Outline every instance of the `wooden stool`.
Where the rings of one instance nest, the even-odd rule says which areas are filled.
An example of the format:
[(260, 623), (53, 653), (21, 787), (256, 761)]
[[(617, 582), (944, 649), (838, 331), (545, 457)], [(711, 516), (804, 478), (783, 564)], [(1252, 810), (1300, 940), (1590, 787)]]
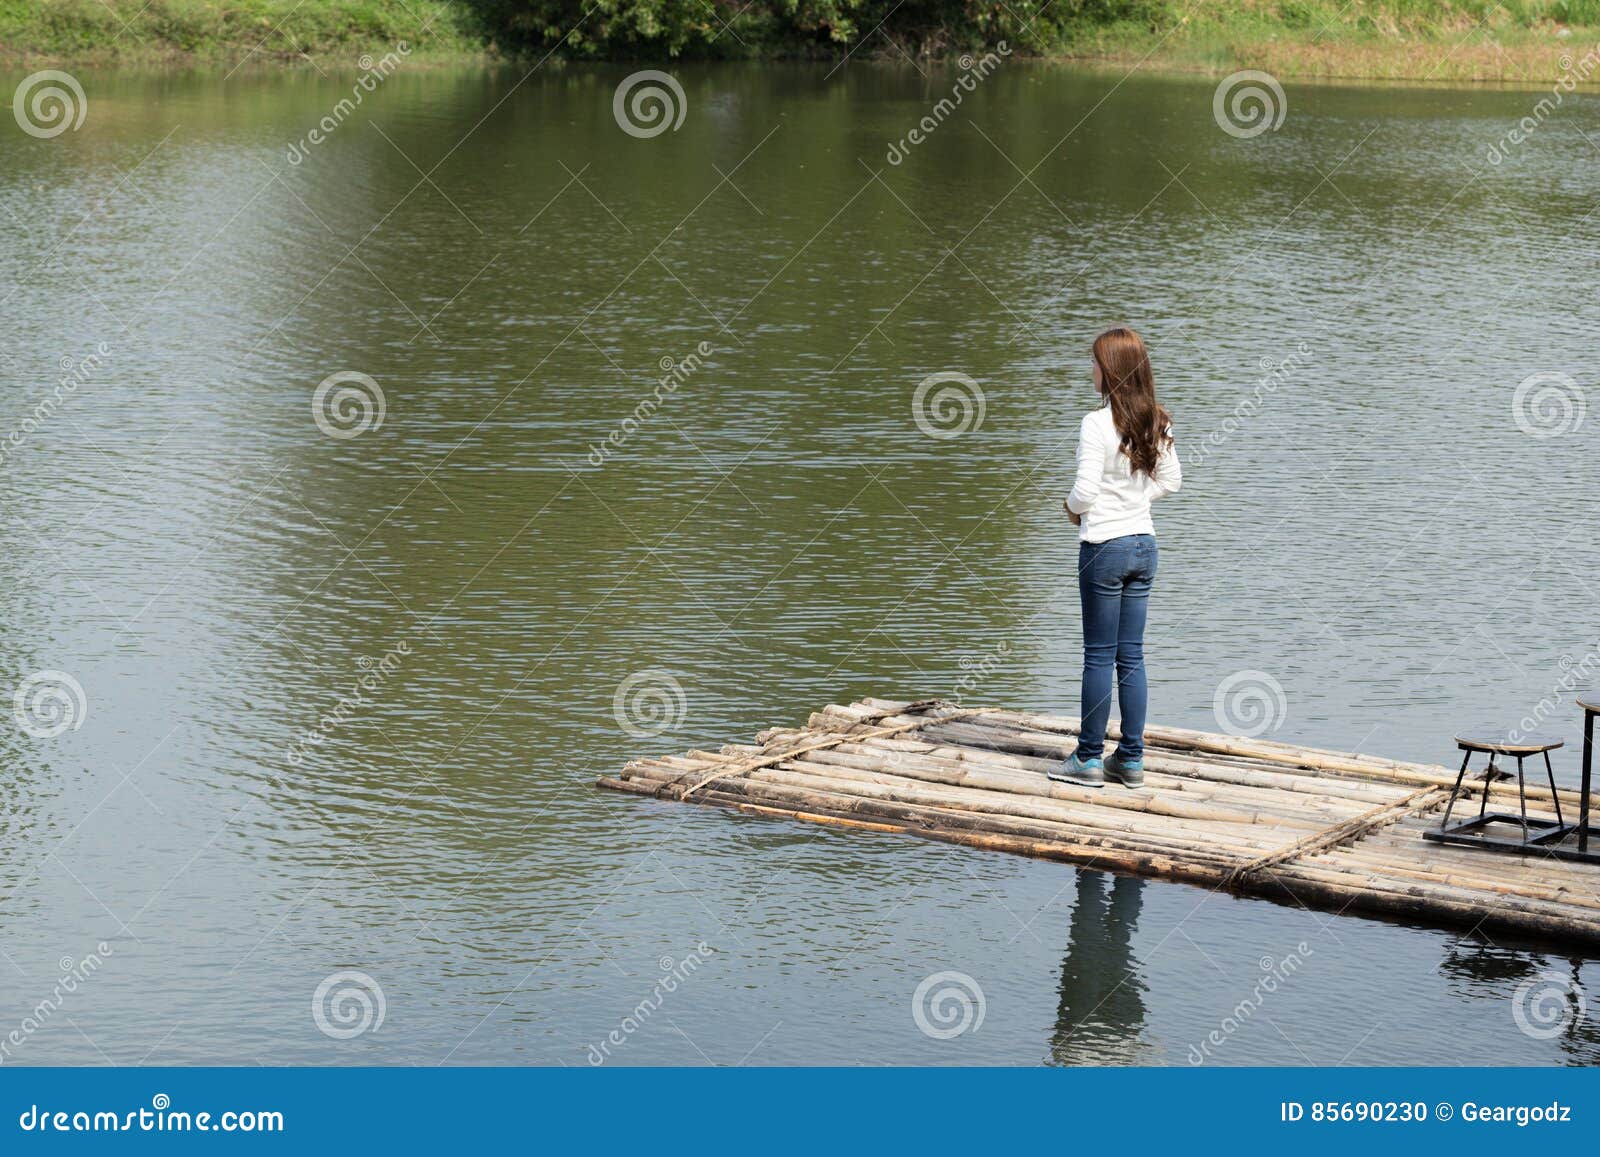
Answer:
[[(1514, 730), (1482, 730), (1456, 736), (1456, 742), (1465, 755), (1439, 830), (1424, 832), (1424, 838), (1438, 842), (1469, 845), (1507, 851), (1524, 851), (1543, 848), (1548, 842), (1559, 841), (1571, 830), (1564, 822), (1549, 755), (1550, 751), (1564, 746), (1564, 740), (1546, 735), (1527, 735)], [(1523, 760), (1535, 754), (1543, 755), (1557, 816), (1555, 821), (1528, 819)], [(1478, 817), (1451, 824), (1450, 816), (1474, 752), (1486, 754), (1488, 759)], [(1487, 813), (1487, 805), (1491, 783), (1505, 774), (1497, 765), (1496, 758), (1499, 754), (1516, 758), (1521, 814)], [(1519, 824), (1522, 834), (1521, 840), (1494, 837), (1485, 833), (1496, 822)]]

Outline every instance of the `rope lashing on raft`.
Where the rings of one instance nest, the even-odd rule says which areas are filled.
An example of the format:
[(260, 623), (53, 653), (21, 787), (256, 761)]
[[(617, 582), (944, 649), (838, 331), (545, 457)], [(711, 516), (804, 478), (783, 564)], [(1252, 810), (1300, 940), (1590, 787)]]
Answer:
[(1398, 821), (1413, 813), (1421, 814), (1443, 805), (1450, 797), (1451, 791), (1436, 787), (1424, 787), (1412, 792), (1398, 801), (1382, 805), (1240, 865), (1229, 872), (1224, 881), (1224, 886), (1235, 886), (1250, 874), (1306, 856), (1318, 854), (1343, 844), (1362, 838), (1378, 828)]
[[(974, 712), (956, 699), (908, 704), (902, 695), (821, 708), (804, 725), (764, 729), (751, 744), (629, 761), (618, 776), (599, 776), (599, 786), (640, 796), (727, 808), (734, 812), (920, 838), (1295, 903), (1314, 911), (1359, 912), (1591, 946), (1600, 944), (1600, 865), (1558, 863), (1533, 854), (1514, 867), (1498, 856), (1441, 855), (1425, 837), (1456, 790), (1458, 769), (1173, 728), (1149, 728), (1151, 790), (1088, 792), (1045, 785), (1079, 723), (1062, 716), (989, 708)], [(1529, 792), (1529, 807), (1577, 803), (1578, 791)], [(1474, 799), (1504, 790), (1475, 780), (1459, 784)]]
[[(665, 783), (656, 793), (658, 798), (668, 798), (672, 788), (683, 788), (678, 799), (684, 799), (708, 784), (728, 777), (779, 764), (808, 752), (837, 746), (844, 743), (891, 737), (922, 728), (930, 724), (941, 723), (992, 712), (991, 708), (968, 708), (865, 731), (853, 730), (842, 732), (778, 752), (738, 760), (717, 770), (687, 787), (682, 786), (688, 778), (700, 772), (696, 769)], [(861, 717), (857, 724), (867, 724), (897, 715), (920, 714), (949, 704), (941, 699), (927, 699)]]
[[(716, 781), (785, 762), (803, 754), (849, 743), (896, 736), (937, 724), (993, 712), (987, 708), (956, 709), (939, 715), (926, 714), (951, 704), (939, 699), (927, 699), (865, 715), (856, 720), (856, 728), (774, 752), (735, 760), (688, 784), (689, 777), (703, 774), (701, 769), (690, 770), (662, 785), (656, 792), (657, 798), (671, 798), (675, 789), (680, 800)], [(1224, 886), (1235, 887), (1254, 873), (1352, 842), (1414, 813), (1419, 815), (1443, 805), (1452, 793), (1447, 789), (1431, 786), (1416, 789), (1398, 801), (1384, 804), (1233, 868), (1224, 879)], [(910, 721), (864, 730), (858, 728), (886, 718), (907, 715), (923, 715)]]

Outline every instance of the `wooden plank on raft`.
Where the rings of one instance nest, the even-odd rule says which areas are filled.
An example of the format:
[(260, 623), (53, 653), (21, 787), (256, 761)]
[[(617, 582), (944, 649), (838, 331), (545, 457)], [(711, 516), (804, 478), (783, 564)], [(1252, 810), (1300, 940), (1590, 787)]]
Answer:
[[(768, 728), (748, 744), (633, 761), (598, 784), (608, 789), (869, 833), (906, 834), (964, 846), (1049, 859), (1331, 909), (1528, 936), (1600, 948), (1600, 865), (1557, 861), (1538, 853), (1512, 857), (1422, 840), (1450, 799), (1455, 775), (1442, 767), (1178, 729), (1147, 728), (1147, 787), (1091, 789), (1050, 781), (1044, 773), (1074, 747), (1077, 719), (943, 702), (866, 699), (813, 712), (804, 728)], [(1530, 817), (1576, 806), (1576, 793), (1529, 787)], [(1504, 800), (1507, 784), (1468, 780), (1460, 795), (1474, 802)]]

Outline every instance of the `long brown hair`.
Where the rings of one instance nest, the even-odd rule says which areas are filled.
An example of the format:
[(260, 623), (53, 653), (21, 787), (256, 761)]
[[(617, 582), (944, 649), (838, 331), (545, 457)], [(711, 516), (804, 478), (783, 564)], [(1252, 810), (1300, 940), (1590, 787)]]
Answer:
[(1120, 449), (1128, 457), (1135, 471), (1153, 476), (1161, 453), (1171, 442), (1171, 415), (1157, 402), (1153, 376), (1146, 347), (1140, 335), (1130, 328), (1113, 327), (1100, 334), (1093, 343), (1092, 352), (1102, 377), (1102, 389), (1120, 437)]

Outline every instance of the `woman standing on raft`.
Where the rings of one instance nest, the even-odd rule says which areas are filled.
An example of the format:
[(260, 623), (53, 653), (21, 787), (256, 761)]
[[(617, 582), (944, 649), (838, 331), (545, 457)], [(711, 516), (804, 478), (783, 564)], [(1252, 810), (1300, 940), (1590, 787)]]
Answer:
[[(1143, 786), (1143, 736), (1148, 702), (1143, 642), (1149, 595), (1157, 567), (1158, 552), (1150, 510), (1153, 501), (1179, 490), (1182, 477), (1168, 411), (1158, 403), (1146, 347), (1136, 331), (1118, 326), (1101, 333), (1093, 343), (1093, 381), (1103, 403), (1083, 418), (1077, 452), (1076, 480), (1065, 505), (1072, 522), (1080, 528), (1078, 575), (1082, 611), (1084, 650), (1079, 747), (1049, 778), (1083, 786), (1100, 787), (1109, 779), (1130, 788)], [(1119, 746), (1107, 760), (1102, 758), (1111, 705), (1113, 664), (1116, 671), (1121, 730)]]

